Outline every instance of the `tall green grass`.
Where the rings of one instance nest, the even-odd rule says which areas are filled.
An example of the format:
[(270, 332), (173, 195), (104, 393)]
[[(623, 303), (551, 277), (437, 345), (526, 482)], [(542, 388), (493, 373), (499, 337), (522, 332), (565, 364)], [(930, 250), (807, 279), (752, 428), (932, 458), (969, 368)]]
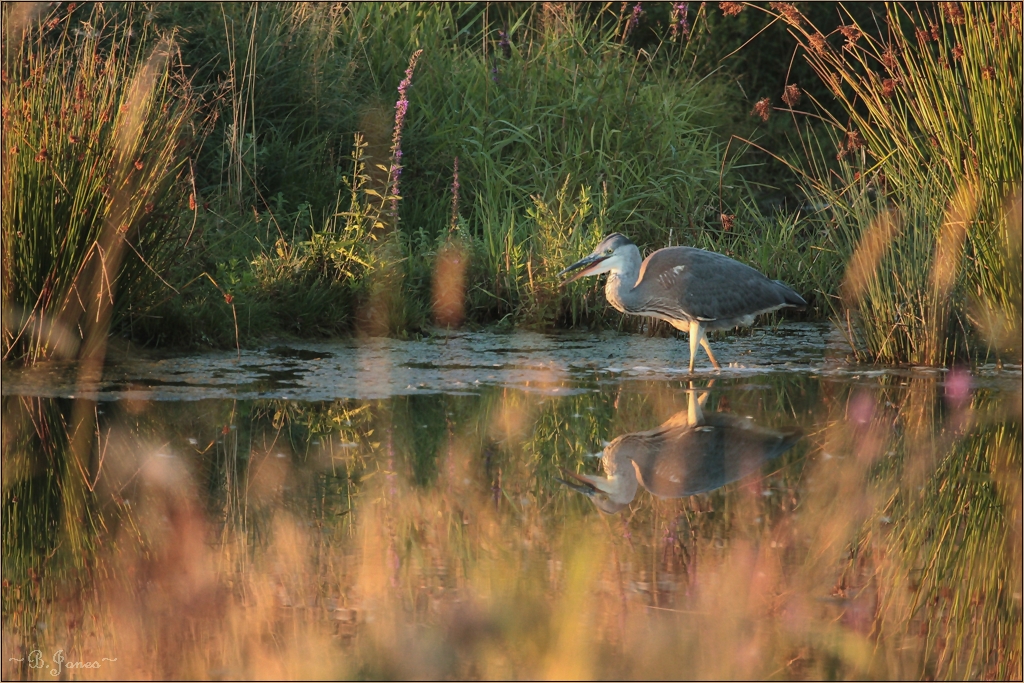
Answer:
[[(652, 7), (633, 28), (630, 14), (609, 6), (429, 5), (410, 4), (288, 5), (167, 3), (136, 12), (120, 7), (106, 9), (108, 21), (85, 31), (83, 7), (66, 18), (56, 62), (75, 63), (71, 45), (89, 35), (104, 46), (118, 42), (115, 26), (140, 38), (176, 31), (180, 76), (203, 140), (189, 160), (187, 183), (175, 187), (179, 225), (160, 230), (166, 254), (130, 291), (152, 303), (157, 273), (166, 284), (156, 306), (133, 301), (113, 326), (141, 343), (233, 345), (276, 333), (310, 336), (335, 335), (356, 329), (376, 334), (414, 334), (441, 322), (433, 306), (441, 271), (461, 280), (459, 322), (541, 327), (643, 324), (610, 312), (595, 281), (561, 288), (553, 274), (582, 255), (607, 231), (623, 230), (646, 251), (680, 243), (724, 252), (794, 286), (819, 307), (826, 299), (837, 308), (843, 262), (856, 248), (862, 213), (874, 215), (870, 194), (835, 193), (834, 206), (856, 205), (834, 216), (847, 230), (799, 213), (765, 215), (737, 141), (727, 141), (748, 108), (731, 78), (708, 67), (706, 57), (717, 49), (707, 8), (689, 8), (690, 34), (672, 33)], [(856, 314), (854, 334), (879, 336), (875, 343), (906, 356), (914, 333), (887, 334), (914, 326), (949, 332), (982, 327), (1011, 340), (1003, 310), (1014, 299), (1011, 261), (1005, 267), (958, 268), (953, 300), (966, 298), (968, 269), (991, 281), (959, 311), (944, 317), (883, 302)], [(410, 91), (397, 216), (383, 227), (353, 229), (347, 217), (387, 196), (396, 88), (413, 52), (424, 50)], [(1014, 244), (1008, 231), (987, 247), (971, 238), (966, 258), (998, 259), (998, 244)], [(461, 198), (454, 214), (451, 190), (456, 160), (460, 163)], [(12, 293), (11, 303), (25, 307), (33, 292)], [(933, 208), (911, 213), (926, 224), (938, 215)], [(951, 343), (964, 350), (969, 333)], [(355, 135), (364, 142), (352, 159)], [(906, 309), (891, 320), (880, 313)]]
[(218, 117), (195, 160), (196, 185), (201, 199), (219, 214), (240, 215), (269, 207), (276, 213), (294, 214), (300, 204), (308, 204), (319, 221), (332, 208), (339, 182), (346, 169), (358, 104), (375, 87), (358, 76), (359, 43), (346, 39), (344, 8), (316, 3), (230, 3), (220, 4), (168, 3), (151, 6), (148, 16), (156, 27), (179, 32), (182, 55), (194, 86)]
[(942, 365), (956, 358), (983, 358), (989, 353), (1018, 363), (1020, 346), (1005, 333), (1021, 316), (1019, 219), (1005, 207), (1021, 192), (1021, 27), (1020, 6), (1012, 4), (941, 3), (936, 8), (889, 3), (886, 12), (887, 38), (875, 39), (853, 21), (826, 36), (787, 3), (775, 3), (812, 67), (842, 105), (846, 119), (826, 116), (833, 125), (832, 148), (808, 148), (810, 193), (830, 205), (825, 214), (838, 235), (844, 258), (850, 258), (845, 301), (839, 291), (831, 300), (834, 313), (868, 359)]
[(570, 3), (545, 16), (532, 8), (507, 26), (487, 25), (483, 30), (484, 49), (472, 44), (452, 50), (439, 45), (425, 47), (423, 76), (415, 89), (407, 147), (410, 175), (402, 210), (405, 226), (434, 234), (446, 225), (446, 203), (437, 201), (436, 190), (450, 176), (454, 157), (459, 156), (464, 230), (473, 243), (473, 286), (467, 306), (477, 320), (500, 319), (511, 314), (520, 324), (590, 323), (601, 308), (581, 299), (582, 288), (562, 294), (552, 276), (608, 231), (622, 230), (643, 245), (660, 246), (694, 236), (718, 221), (722, 178), (730, 185), (732, 170), (717, 123), (728, 114), (724, 86), (712, 80), (703, 82), (675, 62), (629, 49), (621, 40), (627, 19), (612, 15), (588, 16)]
[[(180, 342), (196, 336), (224, 346), (234, 338), (232, 311), (220, 301), (231, 293), (244, 340), (271, 329), (300, 334), (331, 334), (354, 328), (399, 334), (429, 327), (440, 253), (457, 241), (464, 281), (464, 320), (472, 324), (495, 322), (544, 326), (598, 323), (608, 311), (593, 283), (560, 290), (552, 275), (610, 230), (623, 230), (646, 249), (687, 242), (731, 252), (807, 291), (832, 279), (822, 271), (811, 277), (800, 265), (812, 254), (793, 222), (760, 215), (742, 178), (735, 144), (729, 155), (724, 125), (743, 117), (724, 78), (692, 72), (687, 65), (697, 44), (667, 33), (641, 51), (623, 37), (629, 18), (608, 8), (509, 6), (489, 14), (483, 6), (393, 4), (332, 7), (230, 5), (222, 8), (163, 6), (155, 10), (159, 25), (180, 27), (196, 90), (208, 94), (219, 117), (195, 164), (201, 202), (188, 280), (205, 270), (221, 287), (200, 280), (181, 301), (169, 302), (138, 336)], [(399, 228), (359, 259), (378, 264), (357, 276), (331, 277), (307, 268), (303, 254), (346, 206), (351, 164), (346, 159), (354, 131), (363, 136), (366, 190), (384, 192), (397, 87), (412, 52), (424, 53), (409, 93), (408, 127), (404, 134)], [(456, 157), (460, 160), (462, 194), (453, 232), (450, 189)], [(706, 15), (696, 11), (690, 18), (696, 36)], [(729, 232), (722, 215), (739, 216)]]

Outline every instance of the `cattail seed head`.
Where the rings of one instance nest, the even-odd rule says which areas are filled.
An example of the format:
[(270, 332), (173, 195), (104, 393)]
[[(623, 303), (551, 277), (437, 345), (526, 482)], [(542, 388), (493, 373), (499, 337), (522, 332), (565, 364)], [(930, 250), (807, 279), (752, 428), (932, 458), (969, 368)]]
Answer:
[(750, 115), (753, 116), (755, 115), (760, 116), (763, 121), (767, 121), (771, 112), (771, 104), (769, 98), (766, 97), (759, 100), (755, 105)]
[(803, 17), (793, 4), (782, 2), (770, 2), (771, 8), (780, 13), (790, 25), (800, 27), (803, 23)]
[(897, 55), (894, 49), (891, 46), (886, 48), (881, 57), (881, 60), (886, 69), (892, 72), (896, 70), (898, 66), (898, 62)]
[(854, 44), (862, 35), (862, 33), (858, 27), (854, 25), (844, 25), (839, 27), (840, 32), (842, 33), (847, 40), (847, 45), (850, 46)]
[(940, 2), (940, 7), (946, 21), (951, 24), (956, 25), (964, 24), (967, 21), (959, 2)]
[(819, 55), (824, 55), (827, 49), (827, 43), (824, 37), (819, 33), (815, 33), (809, 37), (809, 43), (812, 51)]
[(866, 143), (860, 135), (858, 131), (848, 131), (840, 143), (836, 159), (841, 160), (849, 153), (865, 147)]
[(789, 106), (793, 107), (798, 103), (802, 96), (802, 93), (799, 87), (794, 84), (790, 84), (786, 86), (781, 100)]
[(731, 17), (736, 16), (743, 11), (744, 7), (741, 3), (733, 2), (720, 2), (719, 7), (725, 16)]

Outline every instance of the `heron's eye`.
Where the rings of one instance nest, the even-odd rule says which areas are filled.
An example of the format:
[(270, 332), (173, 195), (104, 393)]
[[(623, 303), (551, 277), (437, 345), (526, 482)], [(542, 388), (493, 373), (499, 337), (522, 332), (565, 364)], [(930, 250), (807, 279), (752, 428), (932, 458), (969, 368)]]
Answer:
[(608, 249), (604, 251), (605, 255), (612, 255), (614, 250), (612, 249)]

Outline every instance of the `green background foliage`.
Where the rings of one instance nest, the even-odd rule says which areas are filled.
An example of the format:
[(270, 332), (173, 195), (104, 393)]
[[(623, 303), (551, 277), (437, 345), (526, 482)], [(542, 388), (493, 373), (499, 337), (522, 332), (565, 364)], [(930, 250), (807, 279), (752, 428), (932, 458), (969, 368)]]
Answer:
[[(1005, 220), (1004, 201), (1020, 184), (1019, 143), (999, 138), (999, 121), (1019, 120), (1019, 98), (1020, 82), (1008, 75), (1019, 58), (1019, 18), (1009, 6), (987, 8), (982, 23), (955, 24), (935, 6), (750, 3), (730, 17), (718, 3), (687, 5), (688, 34), (679, 29), (672, 3), (641, 3), (637, 23), (631, 6), (560, 3), (364, 4), (157, 3), (60, 6), (36, 18), (26, 50), (53, 65), (47, 89), (74, 93), (74, 53), (121, 54), (135, 64), (162, 39), (173, 44), (162, 98), (188, 114), (193, 135), (173, 146), (172, 174), (152, 187), (159, 199), (134, 203), (165, 207), (136, 234), (146, 249), (128, 258), (112, 329), (132, 343), (166, 346), (252, 344), (269, 335), (417, 334), (431, 329), (439, 253), (452, 248), (465, 256), (464, 325), (643, 327), (610, 311), (595, 280), (561, 288), (554, 275), (613, 229), (630, 235), (645, 253), (669, 244), (687, 244), (723, 252), (793, 286), (813, 304), (806, 316), (842, 320), (855, 347), (877, 360), (943, 363), (954, 358), (1018, 355), (1009, 321), (1019, 309), (1019, 230)], [(947, 174), (969, 152), (1000, 172), (983, 174), (984, 213), (976, 224), (1005, 226), (972, 233), (948, 313), (919, 307), (911, 325), (899, 297), (920, 301), (937, 248), (926, 227), (939, 221), (958, 181)], [(878, 285), (872, 298), (846, 303), (839, 297), (845, 269), (876, 214), (892, 204), (922, 207), (920, 224), (889, 250), (888, 271), (921, 275)], [(892, 101), (877, 101), (885, 52), (891, 44), (920, 75), (900, 88), (899, 114), (886, 118)], [(5, 270), (5, 307), (31, 312), (49, 268), (37, 258), (35, 275)], [(915, 30), (934, 26), (943, 50), (967, 49), (962, 68), (915, 39)], [(398, 87), (415, 52), (423, 51), (408, 86), (404, 126), (394, 130)], [(29, 111), (14, 106), (16, 85), (4, 83), (5, 127), (25, 127)], [(847, 72), (876, 85), (838, 97), (829, 80)], [(42, 180), (5, 176), (5, 195), (27, 200)], [(31, 262), (27, 246), (9, 239), (6, 262)], [(1002, 43), (984, 35), (986, 21), (1015, 27)], [(63, 137), (51, 119), (36, 117), (37, 137)], [(50, 242), (61, 242), (60, 224), (31, 220)], [(6, 337), (5, 357), (25, 357), (16, 329)], [(4, 213), (5, 236), (23, 233), (25, 218)], [(96, 213), (79, 232), (87, 246), (102, 230)], [(858, 131), (867, 148), (847, 156), (847, 134)], [(41, 330), (63, 314), (43, 306), (35, 326)], [(923, 166), (915, 159), (929, 135), (939, 140)], [(799, 87), (800, 98), (792, 107), (781, 99), (787, 85)], [(79, 265), (73, 259), (51, 274), (62, 281)], [(829, 46), (825, 62), (810, 41), (820, 34)], [(943, 135), (928, 133), (925, 116), (943, 124)], [(980, 130), (979, 145), (964, 142), (963, 130)], [(458, 159), (459, 194), (452, 192)], [(953, 106), (966, 93), (970, 107)], [(843, 41), (854, 28), (860, 41)]]

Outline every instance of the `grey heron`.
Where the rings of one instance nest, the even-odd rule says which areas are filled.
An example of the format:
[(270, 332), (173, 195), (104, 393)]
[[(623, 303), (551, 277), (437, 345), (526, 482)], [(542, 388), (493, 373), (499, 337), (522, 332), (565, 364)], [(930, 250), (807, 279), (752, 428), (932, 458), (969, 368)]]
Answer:
[(803, 435), (797, 427), (774, 429), (757, 425), (750, 418), (724, 413), (702, 411), (701, 407), (707, 396), (707, 391), (697, 400), (690, 391), (688, 410), (678, 412), (656, 429), (620, 435), (606, 446), (602, 455), (603, 475), (582, 475), (563, 469), (561, 483), (587, 496), (602, 512), (613, 514), (632, 502), (640, 484), (657, 497), (678, 498), (714, 490), (759, 470), (763, 464), (790, 449)]
[(619, 312), (652, 317), (667, 321), (674, 327), (689, 334), (690, 357), (689, 372), (693, 372), (697, 344), (702, 345), (716, 370), (721, 367), (713, 355), (706, 336), (706, 329), (728, 329), (752, 324), (756, 316), (785, 307), (803, 307), (808, 303), (791, 288), (779, 281), (770, 279), (753, 268), (721, 254), (696, 248), (677, 246), (657, 250), (641, 263), (640, 252), (633, 242), (620, 233), (613, 233), (604, 238), (592, 253), (560, 272), (558, 277), (580, 269), (566, 284), (582, 277), (608, 273), (604, 296)]

